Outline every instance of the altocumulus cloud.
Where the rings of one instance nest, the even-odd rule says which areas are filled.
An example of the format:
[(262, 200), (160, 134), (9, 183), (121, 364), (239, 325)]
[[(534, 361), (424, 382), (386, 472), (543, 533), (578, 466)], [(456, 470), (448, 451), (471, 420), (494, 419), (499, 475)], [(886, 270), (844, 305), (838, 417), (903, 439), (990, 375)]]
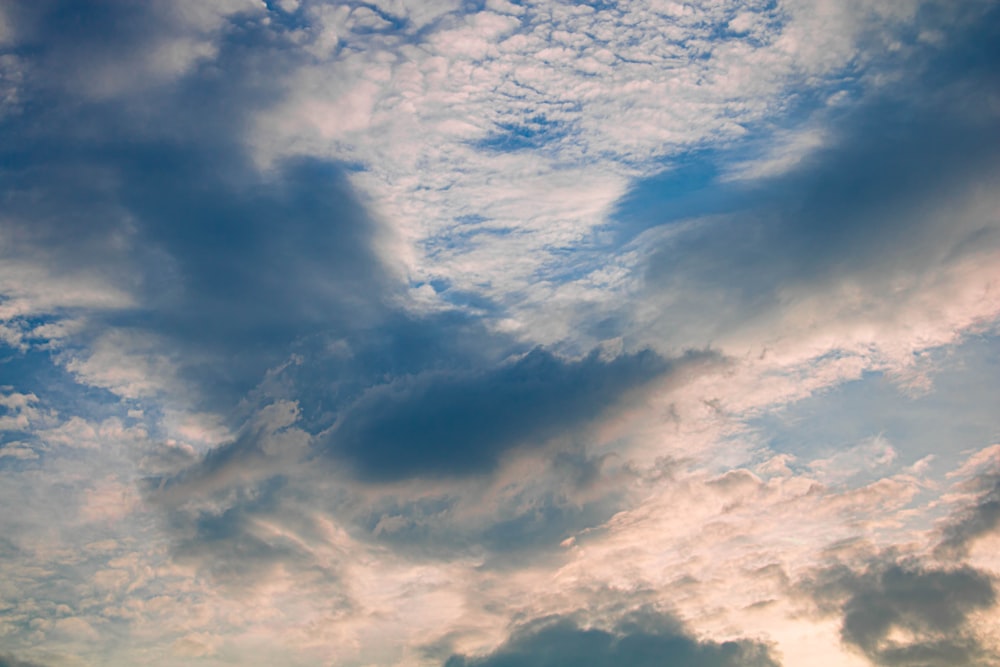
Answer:
[[(184, 0), (0, 3), (0, 364), (0, 484), (0, 556), (0, 666), (153, 663), (340, 665), (771, 667), (778, 664), (995, 665), (997, 479), (989, 418), (954, 439), (880, 432), (882, 403), (833, 412), (830, 387), (870, 383), (919, 365), (927, 402), (892, 395), (901, 420), (932, 401), (939, 367), (954, 370), (942, 421), (958, 430), (970, 411), (962, 396), (999, 390), (989, 371), (970, 389), (959, 360), (996, 357), (998, 228), (998, 16), (994, 2), (739, 0), (634, 3)], [(844, 437), (825, 435), (821, 418), (857, 421)], [(966, 358), (951, 352), (974, 334), (984, 350)], [(816, 413), (781, 410), (808, 395)], [(968, 456), (959, 478), (944, 468)]]

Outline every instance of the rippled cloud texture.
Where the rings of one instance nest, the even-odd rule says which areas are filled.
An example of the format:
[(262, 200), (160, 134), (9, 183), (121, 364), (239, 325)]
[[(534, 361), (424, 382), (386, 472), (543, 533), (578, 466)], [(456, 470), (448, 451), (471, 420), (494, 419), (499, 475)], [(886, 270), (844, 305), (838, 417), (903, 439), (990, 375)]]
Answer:
[(722, 0), (606, 2), (223, 0), (60, 2), (0, 3), (0, 667), (171, 665), (558, 667), (572, 665), (940, 667), (1000, 665), (1000, 58), (1000, 4), (986, 0)]

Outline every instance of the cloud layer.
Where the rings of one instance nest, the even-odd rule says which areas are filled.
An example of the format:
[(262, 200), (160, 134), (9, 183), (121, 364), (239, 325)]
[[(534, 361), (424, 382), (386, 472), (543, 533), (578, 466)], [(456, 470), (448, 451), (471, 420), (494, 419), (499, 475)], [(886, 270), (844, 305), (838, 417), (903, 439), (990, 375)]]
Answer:
[(0, 667), (104, 665), (608, 665), (995, 665), (1000, 652), (997, 371), (1000, 311), (1000, 18), (994, 3), (884, 0), (631, 2), (627, 3), (334, 1), (74, 2), (0, 3), (0, 507), (16, 508), (0, 518)]

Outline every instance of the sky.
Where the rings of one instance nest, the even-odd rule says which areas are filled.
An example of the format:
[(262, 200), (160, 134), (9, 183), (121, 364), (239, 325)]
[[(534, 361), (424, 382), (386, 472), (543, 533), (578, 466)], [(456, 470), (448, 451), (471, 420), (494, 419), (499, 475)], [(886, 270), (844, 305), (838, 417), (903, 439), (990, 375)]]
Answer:
[(1000, 6), (993, 0), (541, 0), (93, 0), (0, 0), (0, 667), (183, 666), (646, 667), (988, 667), (1000, 665)]

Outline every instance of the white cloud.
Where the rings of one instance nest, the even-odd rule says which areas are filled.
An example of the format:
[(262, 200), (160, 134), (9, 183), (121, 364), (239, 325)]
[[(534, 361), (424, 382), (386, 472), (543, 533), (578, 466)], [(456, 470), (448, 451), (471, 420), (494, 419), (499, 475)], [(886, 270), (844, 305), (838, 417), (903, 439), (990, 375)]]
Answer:
[(49, 425), (55, 416), (53, 412), (45, 410), (39, 406), (39, 398), (33, 393), (21, 393), (13, 390), (9, 387), (0, 387), (0, 408), (3, 408), (3, 413), (0, 417), (0, 431), (29, 431)]
[[(317, 6), (311, 10), (323, 26), (314, 43), (329, 60), (292, 72), (287, 102), (259, 115), (253, 139), (263, 163), (284, 155), (311, 154), (357, 162), (366, 168), (352, 177), (382, 215), (414, 247), (406, 266), (411, 280), (447, 279), (458, 289), (482, 293), (509, 306), (518, 305), (537, 276), (559, 269), (562, 258), (558, 249), (592, 238), (632, 178), (660, 170), (660, 159), (690, 147), (724, 143), (743, 135), (745, 127), (781, 110), (788, 87), (815, 83), (860, 59), (878, 57), (859, 42), (869, 22), (876, 19), (886, 35), (914, 17), (894, 3), (786, 3), (776, 9), (764, 3), (699, 2), (683, 4), (641, 2), (601, 9), (558, 3), (528, 4), (514, 13), (504, 5), (469, 16), (442, 15), (429, 31), (377, 36), (351, 37), (349, 29), (331, 27), (347, 20), (346, 9)], [(739, 33), (720, 41), (715, 31), (733, 23)], [(795, 139), (794, 150), (802, 153), (817, 144)], [(771, 171), (792, 159), (790, 154), (772, 159)], [(382, 7), (390, 14), (406, 16), (404, 8)]]
[(131, 513), (137, 506), (139, 501), (137, 493), (131, 484), (125, 484), (113, 476), (108, 476), (87, 490), (84, 494), (80, 508), (80, 515), (83, 520), (88, 522), (101, 521), (114, 521), (119, 520)]
[(840, 449), (828, 457), (815, 460), (809, 463), (809, 467), (815, 472), (820, 479), (827, 483), (834, 483), (845, 480), (856, 475), (885, 467), (894, 462), (897, 457), (897, 452), (887, 440), (881, 435), (876, 435), (863, 442), (851, 447)]
[(0, 304), (0, 320), (9, 320), (19, 317), (53, 313), (66, 309), (92, 309), (99, 310), (124, 308), (135, 304), (132, 296), (114, 282), (100, 276), (83, 274), (67, 275), (54, 272), (45, 266), (44, 261), (33, 261), (26, 259), (19, 249), (5, 247), (0, 238), (0, 254), (4, 259), (0, 267), (0, 292), (6, 297)]
[(97, 423), (89, 421), (78, 416), (74, 416), (54, 427), (35, 431), (36, 436), (47, 445), (73, 448), (90, 449), (115, 448), (120, 450), (145, 441), (149, 437), (142, 426), (126, 426), (120, 419), (113, 417)]
[(66, 369), (75, 375), (81, 383), (104, 388), (122, 397), (133, 399), (161, 394), (177, 386), (176, 367), (161, 351), (164, 346), (154, 335), (122, 329), (112, 329), (103, 334), (84, 351), (67, 351), (62, 358)]
[[(915, 5), (887, 1), (807, 3), (637, 2), (622, 10), (557, 3), (515, 5), (497, 0), (473, 16), (457, 15), (458, 4), (387, 0), (360, 6), (281, 3), (313, 21), (287, 37), (311, 56), (288, 77), (289, 97), (258, 116), (250, 139), (261, 163), (305, 153), (361, 164), (351, 177), (399, 244), (391, 247), (414, 283), (440, 278), (510, 309), (494, 326), (527, 342), (601, 347), (609, 354), (648, 344), (666, 352), (709, 343), (729, 360), (653, 389), (588, 434), (556, 443), (584, 461), (554, 461), (550, 450), (509, 457), (495, 477), (365, 486), (308, 458), (313, 439), (301, 423), (304, 401), (276, 400), (253, 414), (243, 431), (232, 431), (221, 416), (183, 405), (184, 385), (163, 340), (128, 328), (106, 329), (84, 346), (74, 346), (87, 320), (65, 319), (28, 326), (24, 317), (73, 310), (112, 310), (136, 305), (121, 279), (51, 272), (43, 256), (23, 261), (7, 244), (0, 276), (5, 341), (50, 341), (57, 359), (82, 384), (104, 388), (121, 398), (129, 419), (55, 415), (32, 393), (2, 393), (0, 427), (32, 435), (0, 447), (0, 458), (40, 462), (22, 477), (0, 463), (0, 501), (27, 507), (0, 524), (17, 553), (16, 562), (0, 562), (0, 598), (19, 600), (0, 632), (57, 644), (87, 657), (112, 622), (127, 625), (129, 638), (110, 663), (133, 664), (171, 649), (177, 665), (196, 657), (253, 664), (429, 664), (428, 644), (463, 653), (488, 650), (503, 641), (512, 620), (585, 610), (596, 617), (623, 598), (674, 610), (707, 638), (754, 636), (776, 641), (790, 664), (859, 665), (838, 643), (835, 625), (809, 617), (788, 592), (788, 580), (836, 553), (864, 554), (893, 546), (906, 554), (925, 554), (937, 505), (927, 498), (929, 458), (903, 469), (902, 444), (877, 437), (840, 452), (776, 454), (754, 437), (746, 422), (875, 370), (916, 391), (930, 382), (918, 356), (993, 326), (1000, 311), (996, 245), (953, 252), (996, 208), (995, 184), (986, 179), (915, 216), (916, 251), (886, 257), (826, 281), (781, 283), (773, 305), (747, 310), (729, 293), (684, 284), (650, 295), (636, 283), (647, 248), (720, 222), (703, 218), (647, 234), (611, 260), (597, 251), (614, 205), (634, 182), (686, 148), (726, 145), (785, 109), (788, 90), (821, 85), (892, 46), (894, 29), (913, 20)], [(234, 12), (260, 10), (259, 2), (212, 5), (192, 1), (165, 9), (182, 30), (151, 45), (140, 60), (96, 73), (98, 96), (144, 87), (130, 76), (169, 81), (215, 55), (217, 34)], [(206, 451), (252, 432), (260, 436), (246, 459), (163, 492), (161, 525), (139, 516), (138, 474), (177, 474)], [(495, 555), (481, 542), (484, 528), (534, 521), (604, 503), (609, 514), (556, 530), (530, 562)], [(802, 132), (779, 133), (774, 152), (733, 172), (742, 180), (785, 174), (831, 139), (812, 125)], [(634, 326), (606, 341), (582, 330), (585, 321), (621, 314)], [(954, 475), (968, 476), (995, 462), (996, 447), (975, 454)], [(443, 558), (447, 544), (406, 545), (407, 531), (424, 531), (459, 545)], [(75, 586), (88, 611), (53, 601), (62, 581)], [(255, 556), (262, 564), (243, 588), (224, 582)], [(440, 307), (425, 283), (416, 309)], [(339, 359), (353, 359), (347, 342), (333, 348)], [(191, 552), (179, 558), (177, 543), (187, 540)], [(956, 485), (943, 500), (966, 498)]]
[(738, 164), (731, 168), (726, 178), (734, 180), (751, 180), (778, 176), (795, 168), (805, 158), (826, 144), (827, 139), (821, 129), (810, 128), (805, 130), (777, 132), (769, 141), (770, 145), (764, 157), (745, 163)]
[(34, 449), (22, 442), (12, 441), (3, 444), (0, 448), (0, 458), (11, 458), (21, 460), (31, 460), (38, 459), (39, 455)]

